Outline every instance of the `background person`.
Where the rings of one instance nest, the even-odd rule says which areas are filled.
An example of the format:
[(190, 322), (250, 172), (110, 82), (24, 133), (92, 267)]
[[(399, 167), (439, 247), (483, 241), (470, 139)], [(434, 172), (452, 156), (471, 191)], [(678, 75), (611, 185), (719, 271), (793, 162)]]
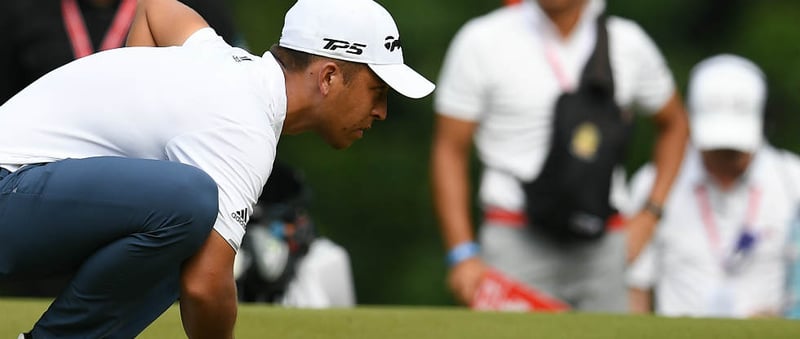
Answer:
[[(786, 250), (792, 223), (800, 206), (800, 159), (795, 154), (774, 148), (764, 140), (762, 128), (767, 89), (764, 75), (758, 67), (750, 61), (736, 55), (717, 55), (702, 61), (692, 70), (688, 97), (691, 132), (691, 150), (687, 152), (682, 168), (665, 206), (664, 215), (652, 242), (630, 270), (628, 280), (631, 290), (632, 309), (637, 312), (654, 312), (659, 315), (676, 316), (753, 317), (780, 315), (783, 308), (787, 261)], [(634, 206), (639, 207), (657, 170), (648, 165), (637, 172), (632, 183)]]
[[(314, 131), (335, 149), (345, 148), (360, 138), (375, 120), (385, 120), (389, 87), (415, 99), (429, 94), (435, 86), (403, 63), (402, 48), (384, 48), (385, 38), (400, 39), (393, 17), (374, 1), (300, 0), (287, 12), (280, 42), (261, 58), (229, 45), (192, 9), (171, 0), (142, 0), (126, 43), (137, 48), (122, 48), (86, 56), (50, 72), (0, 106), (0, 254), (0, 280), (76, 271), (75, 277), (32, 328), (32, 337), (134, 337), (180, 296), (181, 318), (189, 338), (232, 338), (237, 308), (232, 264), (253, 206), (269, 176), (280, 135)], [(351, 20), (354, 13), (372, 20)]]
[(322, 308), (355, 306), (356, 300), (349, 255), (343, 247), (318, 234), (308, 210), (312, 194), (299, 171), (283, 163), (276, 161), (273, 170), (255, 207), (247, 227), (241, 249), (237, 253), (234, 264), (234, 276), (237, 282), (237, 291), (240, 301), (273, 303), (289, 307)]
[[(623, 311), (627, 308), (624, 278), (626, 248), (624, 232), (614, 231), (595, 241), (566, 245), (553, 240), (529, 225), (524, 214), (525, 198), (519, 182), (535, 178), (547, 155), (555, 101), (562, 93), (573, 90), (595, 45), (597, 20), (606, 7), (602, 0), (538, 0), (501, 8), (466, 23), (453, 39), (445, 59), (435, 100), (436, 118), (431, 155), (431, 167), (434, 202), (450, 263), (449, 286), (459, 300), (469, 305), (486, 266), (496, 268), (509, 276), (566, 301), (581, 310)], [(630, 218), (627, 224), (629, 259), (635, 257), (650, 235), (682, 157), (687, 131), (685, 114), (670, 71), (656, 46), (635, 22), (611, 16), (606, 25), (616, 104), (629, 111), (636, 104), (652, 117), (658, 132), (653, 158), (660, 172), (649, 192), (649, 206)], [(468, 179), (471, 145), (474, 140), (482, 167), (478, 201), (484, 213), (479, 239), (474, 237), (470, 212)]]
[[(0, 36), (0, 45), (4, 46), (0, 51), (0, 71), (3, 75), (0, 79), (0, 105), (23, 88), (46, 73), (73, 60), (95, 52), (124, 46), (135, 13), (137, 0), (7, 0), (0, 2), (0, 29), (7, 33)], [(245, 46), (237, 32), (227, 0), (182, 0), (182, 2), (199, 13), (220, 36), (234, 46)]]

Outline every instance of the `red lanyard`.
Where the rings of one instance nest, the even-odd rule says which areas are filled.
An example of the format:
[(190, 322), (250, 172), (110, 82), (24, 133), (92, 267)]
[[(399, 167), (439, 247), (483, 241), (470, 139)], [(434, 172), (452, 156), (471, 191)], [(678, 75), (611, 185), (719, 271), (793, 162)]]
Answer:
[[(696, 189), (696, 193), (700, 206), (703, 220), (708, 239), (713, 251), (723, 260), (725, 259), (722, 253), (722, 247), (717, 225), (716, 225), (707, 188), (701, 185)], [(752, 186), (749, 190), (746, 219), (744, 224), (740, 233), (748, 232), (752, 232), (752, 228), (754, 224), (760, 202), (761, 195), (761, 191)]]
[[(90, 39), (83, 16), (80, 11), (77, 0), (61, 0), (62, 15), (64, 20), (66, 30), (70, 40), (74, 54), (76, 59), (89, 55), (95, 52)], [(122, 0), (110, 27), (107, 31), (101, 44), (99, 51), (116, 48), (122, 46), (134, 17), (136, 8), (137, 0)]]

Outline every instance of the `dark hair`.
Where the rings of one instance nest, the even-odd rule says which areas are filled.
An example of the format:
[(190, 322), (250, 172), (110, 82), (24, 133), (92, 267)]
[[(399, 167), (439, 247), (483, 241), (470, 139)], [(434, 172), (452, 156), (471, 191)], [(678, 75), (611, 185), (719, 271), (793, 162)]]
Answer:
[(304, 70), (313, 62), (319, 59), (324, 59), (329, 60), (337, 64), (342, 72), (344, 84), (348, 84), (354, 75), (365, 66), (365, 64), (335, 59), (316, 55), (284, 47), (274, 44), (269, 51), (288, 72), (299, 72)]

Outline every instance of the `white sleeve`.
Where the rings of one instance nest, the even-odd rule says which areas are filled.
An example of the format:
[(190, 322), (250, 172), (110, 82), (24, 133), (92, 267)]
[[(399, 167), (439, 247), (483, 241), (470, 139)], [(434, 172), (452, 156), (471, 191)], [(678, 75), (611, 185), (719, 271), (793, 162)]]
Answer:
[(224, 40), (222, 37), (217, 34), (213, 28), (209, 27), (205, 27), (196, 31), (189, 36), (184, 42), (181, 46), (197, 46), (205, 44), (223, 44), (230, 47)]
[(449, 47), (445, 57), (435, 91), (434, 104), (437, 113), (465, 120), (476, 121), (483, 110), (486, 90), (487, 77), (484, 71), (481, 49), (474, 46), (481, 46), (483, 38), (472, 21), (465, 25), (455, 36)]
[(633, 101), (636, 105), (642, 108), (648, 113), (653, 114), (661, 110), (675, 92), (675, 86), (672, 74), (663, 56), (655, 43), (638, 24), (630, 20), (618, 19), (615, 28), (620, 31), (612, 37), (627, 40), (621, 45), (628, 46), (625, 62), (630, 62), (635, 64), (634, 89)]
[(628, 199), (625, 204), (618, 207), (623, 216), (628, 217), (632, 217), (642, 209), (646, 200), (648, 197), (656, 176), (656, 168), (651, 163), (647, 163), (641, 168), (635, 172), (630, 181)]
[(169, 160), (192, 165), (203, 170), (216, 181), (219, 191), (219, 209), (214, 230), (224, 237), (235, 250), (239, 249), (250, 215), (271, 171), (275, 155), (273, 147), (269, 147), (268, 136), (250, 131), (239, 130), (235, 127), (227, 127), (212, 130), (192, 133), (180, 136), (169, 142), (165, 151)]

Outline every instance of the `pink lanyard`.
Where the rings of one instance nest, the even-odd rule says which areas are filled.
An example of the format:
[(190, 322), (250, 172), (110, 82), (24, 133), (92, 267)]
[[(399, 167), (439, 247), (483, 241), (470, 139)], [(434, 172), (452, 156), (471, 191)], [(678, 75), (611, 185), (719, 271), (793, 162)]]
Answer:
[[(722, 247), (717, 225), (714, 218), (708, 191), (705, 186), (700, 186), (696, 189), (696, 193), (700, 206), (703, 220), (707, 236), (712, 249), (720, 259), (726, 269), (729, 263), (726, 263), (727, 259), (722, 252)], [(742, 227), (740, 234), (734, 249), (730, 255), (731, 256), (735, 255), (737, 251), (748, 251), (753, 242), (752, 234), (755, 218), (757, 214), (760, 202), (761, 192), (753, 186), (749, 190), (746, 219), (745, 223)], [(751, 242), (747, 243), (742, 243), (748, 236)], [(747, 246), (747, 248), (739, 248), (743, 246)]]
[(559, 61), (555, 51), (550, 43), (544, 42), (545, 48), (545, 54), (546, 58), (552, 69), (554, 74), (558, 81), (562, 91), (563, 92), (573, 89)]
[[(64, 22), (73, 50), (76, 59), (92, 54), (94, 50), (88, 33), (84, 19), (81, 13), (76, 0), (62, 0), (61, 5)], [(136, 8), (137, 0), (122, 0), (112, 23), (105, 36), (99, 49), (101, 51), (121, 47), (126, 37), (134, 16)]]

